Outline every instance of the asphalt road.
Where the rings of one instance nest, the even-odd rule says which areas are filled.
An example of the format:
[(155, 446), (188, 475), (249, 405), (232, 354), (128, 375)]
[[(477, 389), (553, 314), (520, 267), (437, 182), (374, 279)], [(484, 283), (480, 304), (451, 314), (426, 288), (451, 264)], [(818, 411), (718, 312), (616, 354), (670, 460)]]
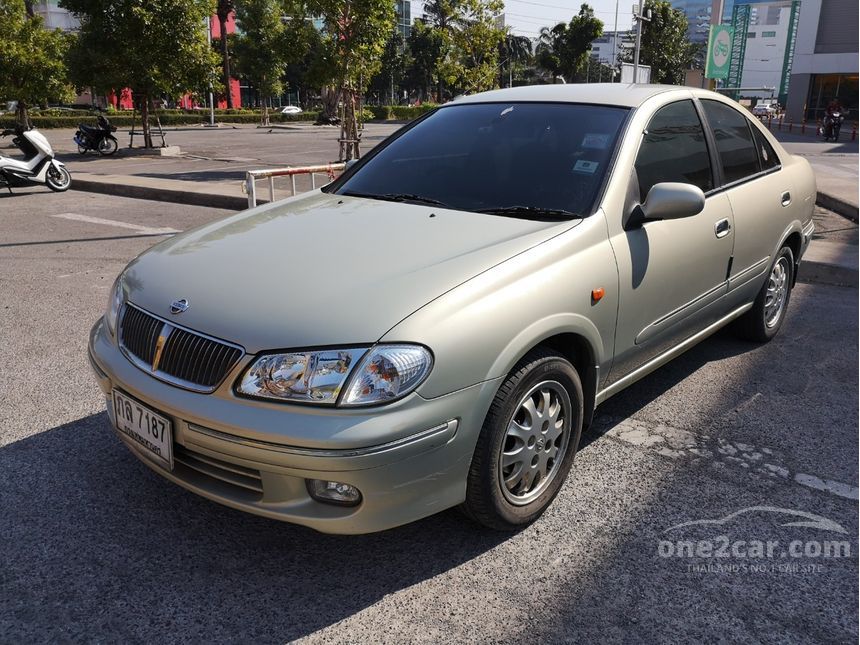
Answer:
[[(781, 335), (767, 346), (750, 345), (722, 332), (603, 405), (558, 498), (542, 519), (514, 536), (484, 532), (451, 511), (376, 536), (336, 537), (239, 513), (197, 497), (157, 477), (136, 460), (105, 427), (104, 401), (89, 371), (85, 351), (88, 328), (103, 311), (112, 280), (126, 262), (161, 238), (157, 229), (184, 229), (228, 213), (198, 208), (72, 192), (62, 195), (33, 190), (0, 201), (0, 642), (443, 642), (856, 642), (858, 634), (858, 427), (857, 290), (798, 284)], [(755, 541), (776, 542), (769, 558), (756, 552)], [(823, 557), (839, 547), (844, 540), (851, 552), (843, 557)], [(677, 526), (695, 520), (722, 520), (718, 523)], [(78, 214), (124, 224), (80, 220)]]

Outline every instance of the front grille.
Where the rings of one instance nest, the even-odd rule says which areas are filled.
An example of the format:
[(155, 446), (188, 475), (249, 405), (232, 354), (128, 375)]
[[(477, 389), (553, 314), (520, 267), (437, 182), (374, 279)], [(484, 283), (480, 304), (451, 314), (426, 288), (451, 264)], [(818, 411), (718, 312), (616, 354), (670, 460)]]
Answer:
[(259, 471), (212, 457), (190, 449), (174, 442), (174, 462), (183, 468), (193, 470), (194, 474), (186, 472), (185, 476), (193, 476), (202, 475), (215, 480), (231, 489), (231, 494), (244, 496), (253, 499), (258, 499), (262, 496), (263, 488), (261, 475)]
[[(201, 391), (212, 391), (220, 383), (243, 354), (241, 348), (179, 327), (145, 312), (132, 305), (126, 304), (120, 325), (120, 344), (139, 367), (166, 381)], [(160, 343), (162, 347), (160, 355), (157, 350)]]

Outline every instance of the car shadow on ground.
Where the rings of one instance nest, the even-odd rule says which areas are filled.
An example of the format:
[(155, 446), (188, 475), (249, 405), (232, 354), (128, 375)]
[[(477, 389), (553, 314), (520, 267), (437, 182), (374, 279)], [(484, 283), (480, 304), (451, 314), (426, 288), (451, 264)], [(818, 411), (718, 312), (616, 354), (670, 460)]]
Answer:
[(366, 536), (328, 536), (300, 527), (259, 518), (206, 501), (149, 472), (109, 431), (104, 413), (92, 415), (0, 448), (0, 470), (5, 481), (0, 490), (2, 553), (0, 560), (0, 640), (23, 643), (35, 634), (46, 642), (75, 640), (136, 642), (184, 635), (198, 641), (284, 642), (306, 635), (363, 610), (389, 594), (458, 566), (507, 539), (507, 534), (483, 532), (453, 510), (398, 529)]

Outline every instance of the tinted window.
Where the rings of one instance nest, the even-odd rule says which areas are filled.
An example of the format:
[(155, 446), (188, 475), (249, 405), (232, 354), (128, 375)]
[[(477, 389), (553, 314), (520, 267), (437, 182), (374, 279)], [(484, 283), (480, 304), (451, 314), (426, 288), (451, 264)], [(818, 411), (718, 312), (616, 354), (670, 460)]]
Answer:
[(442, 108), (410, 129), (371, 158), (348, 179), (333, 186), (336, 193), (366, 196), (411, 195), (441, 202), (451, 208), (462, 210), (479, 210), (521, 206), (564, 210), (586, 215), (591, 211), (610, 164), (620, 128), (629, 110), (614, 107), (568, 104), (511, 103), (453, 105)]
[(752, 126), (753, 136), (757, 150), (762, 170), (766, 171), (779, 166), (780, 161), (776, 153), (771, 145), (760, 131), (756, 128)]
[(707, 118), (715, 136), (717, 148), (723, 171), (724, 183), (731, 183), (759, 172), (758, 154), (754, 145), (747, 118), (735, 109), (716, 101), (708, 100), (703, 100), (702, 104)]
[(676, 182), (693, 184), (705, 191), (713, 189), (712, 170), (703, 128), (692, 101), (686, 100), (670, 104), (658, 110), (650, 121), (642, 142), (635, 165), (639, 182), (642, 202), (652, 186), (662, 182)]

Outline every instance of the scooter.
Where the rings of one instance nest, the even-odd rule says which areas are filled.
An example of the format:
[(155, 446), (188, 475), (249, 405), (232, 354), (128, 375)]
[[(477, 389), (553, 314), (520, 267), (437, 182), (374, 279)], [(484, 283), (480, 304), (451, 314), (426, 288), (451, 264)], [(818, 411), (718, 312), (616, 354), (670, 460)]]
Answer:
[(17, 125), (14, 129), (8, 129), (0, 133), (0, 137), (15, 135), (12, 141), (24, 154), (24, 159), (16, 159), (0, 155), (0, 188), (5, 187), (11, 192), (11, 187), (21, 187), (45, 184), (53, 191), (62, 192), (68, 189), (71, 183), (71, 176), (64, 164), (56, 159), (52, 147), (46, 138), (34, 128), (26, 129)]
[(111, 133), (116, 131), (116, 127), (111, 125), (108, 119), (102, 115), (97, 115), (98, 127), (94, 128), (84, 124), (79, 124), (79, 129), (75, 132), (74, 140), (78, 147), (78, 152), (83, 155), (90, 150), (94, 150), (103, 156), (108, 156), (114, 154), (118, 148), (118, 144), (117, 140)]
[(835, 111), (827, 114), (825, 116), (823, 125), (821, 129), (821, 133), (824, 137), (824, 141), (828, 141), (832, 138), (837, 143), (842, 123), (845, 117), (843, 112)]

